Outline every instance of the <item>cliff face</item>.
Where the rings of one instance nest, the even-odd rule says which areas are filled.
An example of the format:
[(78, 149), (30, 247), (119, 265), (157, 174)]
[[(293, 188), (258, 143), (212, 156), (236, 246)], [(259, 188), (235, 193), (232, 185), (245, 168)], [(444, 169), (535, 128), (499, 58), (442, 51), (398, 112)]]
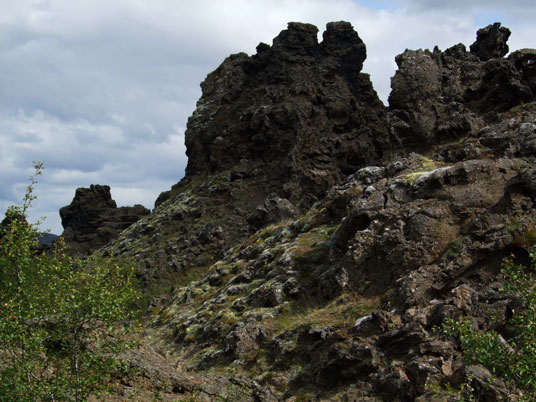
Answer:
[[(180, 275), (192, 268), (198, 271), (206, 268), (223, 256), (224, 251), (246, 238), (259, 228), (283, 219), (294, 218), (304, 212), (332, 186), (359, 168), (379, 161), (392, 151), (394, 145), (389, 134), (386, 109), (373, 89), (368, 75), (360, 72), (366, 56), (366, 47), (348, 22), (329, 23), (320, 44), (317, 38), (318, 29), (310, 24), (292, 23), (274, 39), (272, 46), (260, 44), (255, 55), (236, 54), (229, 57), (201, 83), (203, 94), (188, 122), (185, 138), (189, 160), (185, 178), (156, 199), (154, 214), (129, 228), (119, 240), (110, 246), (115, 252), (136, 255), (143, 278), (149, 281)], [(146, 236), (152, 236), (152, 242), (146, 242)]]
[(197, 400), (240, 395), (245, 400), (392, 401), (431, 400), (431, 385), (459, 384), (466, 372), (476, 373), (473, 386), (487, 401), (501, 400), (508, 392), (499, 379), (491, 387), (483, 370), (465, 363), (458, 343), (432, 330), (446, 318), (469, 317), (479, 329), (506, 328), (512, 299), (499, 295), (501, 258), (513, 254), (518, 263), (529, 265), (529, 250), (535, 246), (536, 158), (536, 50), (524, 49), (506, 56), (509, 30), (496, 23), (480, 30), (469, 52), (462, 43), (445, 50), (408, 50), (395, 58), (399, 68), (393, 79), (388, 109), (379, 101), (367, 75), (360, 72), (366, 53), (365, 46), (348, 22), (329, 23), (319, 44), (316, 26), (292, 23), (274, 39), (272, 46), (260, 44), (255, 55), (231, 55), (202, 84), (203, 94), (189, 122), (185, 138), (189, 160), (185, 178), (157, 200), (155, 210), (130, 226), (103, 249), (134, 257), (145, 284), (166, 283), (174, 287), (153, 300), (148, 310), (147, 331), (160, 353), (148, 346), (130, 361), (141, 369), (140, 377), (128, 380), (148, 396), (157, 388), (165, 401), (189, 396)]

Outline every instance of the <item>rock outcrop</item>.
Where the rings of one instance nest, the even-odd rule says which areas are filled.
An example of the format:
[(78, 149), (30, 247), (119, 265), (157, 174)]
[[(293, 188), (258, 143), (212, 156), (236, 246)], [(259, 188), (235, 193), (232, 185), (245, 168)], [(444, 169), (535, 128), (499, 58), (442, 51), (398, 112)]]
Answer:
[[(260, 231), (239, 247), (229, 250), (224, 258), (213, 266), (205, 278), (176, 290), (168, 306), (159, 311), (154, 323), (167, 326), (179, 345), (190, 353), (197, 349), (195, 371), (213, 366), (228, 365), (246, 367), (258, 382), (277, 394), (277, 389), (285, 389), (282, 400), (309, 393), (322, 400), (376, 398), (401, 401), (425, 398), (431, 390), (430, 385), (450, 381), (457, 385), (465, 372), (479, 368), (465, 365), (457, 343), (433, 330), (446, 318), (470, 317), (481, 330), (498, 325), (489, 315), (504, 323), (508, 300), (498, 294), (500, 265), (504, 257), (514, 255), (517, 263), (530, 264), (529, 251), (535, 244), (536, 173), (534, 166), (536, 151), (536, 103), (497, 116), (499, 122), (471, 134), (459, 143), (436, 147), (429, 158), (414, 153), (383, 166), (372, 166), (361, 169), (337, 186), (306, 215), (289, 223), (283, 222)], [(507, 395), (499, 380), (494, 391), (484, 391), (497, 398)], [(484, 380), (477, 387), (483, 393)]]
[[(255, 55), (237, 54), (230, 56), (213, 72), (208, 75), (201, 85), (203, 93), (188, 123), (185, 137), (188, 159), (185, 178), (157, 198), (153, 215), (132, 227), (113, 246), (114, 253), (126, 253), (138, 257), (143, 279), (150, 280), (172, 276), (189, 269), (202, 270), (223, 256), (223, 252), (265, 225), (303, 213), (331, 187), (360, 167), (377, 163), (393, 150), (387, 126), (387, 112), (373, 88), (368, 75), (360, 72), (366, 56), (366, 47), (349, 22), (337, 22), (328, 24), (321, 43), (317, 39), (318, 28), (310, 24), (292, 23), (273, 40), (272, 46), (261, 43)], [(217, 234), (208, 242), (204, 233), (208, 230)], [(152, 243), (147, 245), (146, 236), (152, 236)]]
[(71, 204), (60, 209), (60, 215), (64, 229), (62, 236), (73, 252), (86, 254), (98, 249), (106, 244), (111, 240), (118, 237), (119, 233), (144, 216), (150, 214), (149, 210), (139, 204), (132, 207), (123, 207), (117, 208), (116, 202), (111, 198), (110, 187), (103, 185), (92, 185), (88, 188), (78, 188)]
[(501, 23), (495, 23), (477, 31), (477, 41), (470, 46), (470, 52), (476, 55), (480, 60), (485, 61), (495, 58), (502, 58), (508, 53), (509, 49), (507, 42), (512, 32), (507, 27), (501, 27)]
[(385, 109), (373, 88), (368, 75), (360, 73), (367, 53), (365, 45), (348, 22), (328, 23), (321, 44), (317, 40), (317, 28), (311, 24), (292, 23), (273, 40), (273, 45), (260, 44), (255, 55), (238, 54), (230, 56), (201, 83), (203, 93), (192, 116), (189, 120), (185, 138), (188, 158), (186, 176), (230, 170), (232, 174), (267, 178), (269, 183), (278, 183), (270, 189), (302, 209), (308, 207), (330, 187), (358, 168), (379, 161), (390, 146), (386, 123)]
[[(535, 92), (534, 50), (525, 49), (503, 58), (508, 30), (496, 24), (481, 31), (470, 53), (461, 43), (444, 51), (408, 50), (396, 58), (399, 68), (392, 80), (392, 91), (387, 109), (379, 100), (367, 75), (360, 72), (366, 56), (365, 46), (349, 22), (328, 23), (321, 44), (317, 39), (317, 28), (309, 24), (292, 23), (275, 38), (272, 45), (260, 44), (255, 55), (235, 54), (227, 59), (201, 83), (203, 93), (188, 123), (185, 138), (189, 160), (185, 178), (156, 200), (154, 214), (128, 230), (113, 247), (115, 253), (126, 253), (137, 257), (144, 278), (150, 280), (172, 276), (191, 268), (204, 269), (222, 257), (225, 250), (241, 241), (261, 227), (302, 213), (325, 195), (326, 191), (361, 168), (371, 165), (385, 165), (395, 157), (405, 157), (412, 151), (428, 152), (431, 146), (458, 140), (492, 123), (499, 113), (519, 104), (533, 100)], [(495, 57), (482, 61), (477, 52), (487, 52)], [(212, 231), (217, 234), (208, 242), (204, 233)], [(146, 236), (151, 236), (152, 242), (147, 245)]]
[[(47, 252), (51, 250), (54, 243), (57, 240), (58, 236), (53, 234), (47, 233), (39, 233), (37, 238), (38, 244), (36, 251), (39, 253), (43, 252)], [(13, 214), (13, 211), (7, 210), (4, 219), (0, 223), (0, 241), (4, 235), (5, 231), (8, 231), (14, 220), (22, 221), (27, 224), (26, 218), (22, 215), (17, 213)]]
[(534, 53), (530, 50), (515, 52), (507, 59), (502, 57), (509, 51), (506, 42), (511, 32), (497, 23), (477, 31), (477, 39), (468, 52), (463, 44), (456, 45), (442, 52), (436, 47), (432, 52), (428, 50), (407, 50), (396, 58), (398, 69), (391, 83), (392, 91), (389, 97), (391, 128), (404, 147), (413, 146), (422, 151), (434, 143), (452, 141), (484, 126), (492, 121), (498, 112), (503, 112), (517, 105), (534, 100), (536, 95), (534, 88)]
[[(459, 386), (470, 373), (474, 391), (490, 402), (505, 399), (513, 389), (482, 366), (466, 362), (458, 341), (435, 330), (447, 318), (468, 317), (476, 330), (497, 329), (508, 339), (508, 322), (515, 300), (501, 292), (500, 262), (513, 254), (516, 263), (530, 265), (530, 250), (536, 246), (536, 153), (535, 50), (523, 49), (506, 56), (509, 30), (496, 23), (479, 31), (469, 53), (461, 43), (444, 51), (408, 50), (396, 58), (399, 69), (393, 77), (389, 108), (382, 105), (362, 69), (366, 48), (349, 23), (329, 23), (320, 44), (314, 25), (292, 23), (269, 44), (259, 44), (256, 55), (233, 54), (202, 82), (203, 94), (189, 122), (185, 138), (189, 160), (185, 178), (157, 200), (154, 212), (131, 225), (102, 250), (133, 257), (147, 286), (167, 280), (171, 290), (153, 299), (147, 311), (147, 331), (163, 351), (145, 358), (135, 355), (130, 362), (144, 373), (139, 381), (146, 390), (157, 389), (168, 401), (183, 397), (211, 400), (216, 389), (228, 396), (227, 385), (247, 401), (299, 400), (402, 401), (454, 400), (447, 389)], [(90, 203), (111, 209), (109, 196)], [(159, 369), (151, 373), (150, 366), (156, 361)]]
[(5, 215), (3, 219), (0, 223), (0, 234), (1, 234), (10, 227), (13, 221), (23, 221), (21, 222), (27, 223), (26, 219), (23, 215), (16, 213), (11, 212), (13, 211), (8, 210)]

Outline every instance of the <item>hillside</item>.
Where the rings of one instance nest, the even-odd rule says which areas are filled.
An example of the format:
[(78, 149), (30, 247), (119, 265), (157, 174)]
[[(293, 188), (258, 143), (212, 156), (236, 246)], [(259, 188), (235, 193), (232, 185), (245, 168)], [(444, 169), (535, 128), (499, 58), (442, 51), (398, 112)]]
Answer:
[[(514, 254), (516, 263), (530, 265), (530, 251), (536, 242), (535, 200), (536, 196), (536, 49), (522, 49), (508, 54), (509, 30), (496, 23), (480, 30), (469, 50), (461, 43), (444, 50), (407, 50), (396, 57), (398, 69), (392, 80), (388, 108), (382, 104), (362, 68), (367, 48), (349, 22), (329, 23), (319, 44), (315, 25), (291, 23), (269, 45), (260, 43), (256, 55), (232, 54), (201, 83), (202, 95), (189, 121), (186, 136), (188, 163), (185, 178), (157, 198), (153, 212), (124, 210), (131, 220), (121, 233), (106, 228), (115, 218), (90, 216), (96, 230), (113, 239), (99, 250), (134, 258), (147, 291), (154, 295), (146, 316), (144, 347), (128, 358), (140, 371), (137, 377), (122, 379), (117, 392), (127, 396), (136, 386), (140, 400), (150, 400), (157, 390), (162, 400), (211, 400), (368, 401), (456, 400), (453, 395), (434, 400), (431, 391), (446, 383), (461, 384), (465, 373), (474, 373), (475, 390), (487, 401), (498, 401), (509, 392), (500, 380), (490, 385), (482, 369), (465, 363), (458, 342), (433, 330), (447, 318), (469, 317), (478, 329), (505, 328), (513, 301), (499, 294), (501, 259)], [(70, 241), (80, 249), (92, 251), (91, 245)], [(74, 227), (67, 227), (72, 239), (80, 239)]]

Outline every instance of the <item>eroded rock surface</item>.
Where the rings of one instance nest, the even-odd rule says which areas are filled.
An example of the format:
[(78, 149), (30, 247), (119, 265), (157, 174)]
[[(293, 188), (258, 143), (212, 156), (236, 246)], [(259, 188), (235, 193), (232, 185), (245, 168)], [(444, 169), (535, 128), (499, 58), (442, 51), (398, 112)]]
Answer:
[[(128, 229), (112, 247), (115, 254), (129, 254), (137, 259), (142, 277), (148, 281), (179, 275), (191, 269), (203, 270), (222, 257), (225, 250), (242, 241), (259, 228), (304, 212), (332, 186), (359, 168), (378, 163), (393, 148), (387, 128), (386, 110), (373, 88), (368, 75), (360, 72), (366, 56), (366, 47), (352, 26), (345, 21), (327, 24), (321, 43), (317, 38), (318, 29), (311, 24), (292, 23), (275, 38), (272, 45), (260, 44), (255, 55), (237, 54), (230, 56), (213, 72), (208, 75), (201, 85), (203, 93), (188, 123), (185, 138), (188, 160), (185, 178), (158, 197), (153, 214)], [(212, 226), (216, 234), (207, 242), (203, 233)]]
[(88, 188), (78, 188), (70, 205), (60, 209), (60, 214), (64, 231), (61, 235), (74, 252), (89, 253), (103, 246), (113, 239), (118, 237), (120, 232), (144, 216), (150, 214), (149, 210), (139, 204), (132, 207), (123, 207), (117, 208), (116, 202), (111, 198), (110, 187), (102, 185), (92, 185)]
[(373, 89), (368, 75), (360, 73), (366, 54), (365, 45), (348, 22), (328, 23), (321, 44), (317, 40), (317, 28), (311, 24), (292, 23), (274, 39), (272, 46), (260, 44), (254, 56), (239, 54), (230, 56), (201, 83), (203, 94), (188, 124), (186, 135), (187, 154), (189, 158), (186, 173), (189, 176), (232, 169), (237, 175), (244, 174), (267, 177), (270, 182), (277, 182), (276, 192), (299, 207), (308, 207), (315, 198), (359, 167), (376, 162), (389, 147), (389, 136), (386, 129), (384, 107)]
[(534, 84), (534, 53), (530, 50), (514, 52), (508, 59), (502, 58), (508, 51), (507, 40), (511, 32), (497, 23), (478, 31), (477, 38), (469, 53), (463, 44), (458, 44), (442, 52), (436, 47), (433, 51), (425, 50), (407, 50), (396, 58), (398, 69), (392, 80), (392, 91), (389, 97), (391, 128), (401, 142), (408, 145), (412, 144), (421, 150), (435, 143), (455, 140), (488, 124), (496, 117), (496, 113), (505, 111), (515, 106), (535, 99)]
[(470, 46), (470, 51), (482, 60), (485, 61), (495, 58), (499, 58), (503, 57), (508, 53), (509, 49), (507, 42), (512, 32), (507, 27), (502, 27), (500, 23), (495, 23), (477, 31), (477, 41)]
[[(260, 44), (255, 55), (230, 55), (202, 84), (203, 94), (188, 124), (186, 142), (189, 159), (185, 178), (158, 198), (154, 212), (128, 227), (104, 249), (134, 258), (146, 285), (165, 282), (172, 290), (153, 299), (147, 311), (148, 330), (162, 347), (162, 369), (153, 374), (142, 357), (134, 357), (133, 364), (144, 369), (146, 378), (167, 378), (159, 386), (168, 398), (198, 396), (192, 384), (201, 382), (202, 398), (211, 398), (226, 384), (241, 384), (242, 400), (403, 401), (453, 400), (445, 385), (457, 386), (471, 373), (475, 392), (493, 402), (507, 396), (507, 383), (487, 381), (491, 374), (482, 366), (466, 364), (458, 342), (433, 330), (447, 318), (469, 317), (476, 329), (506, 329), (514, 300), (501, 293), (500, 263), (507, 256), (514, 255), (517, 263), (528, 265), (535, 242), (536, 158), (535, 50), (521, 49), (506, 58), (509, 30), (495, 23), (479, 31), (469, 52), (462, 43), (445, 50), (408, 50), (399, 55), (388, 108), (382, 105), (362, 69), (366, 47), (348, 22), (329, 23), (319, 44), (316, 26), (292, 22), (270, 45)], [(108, 197), (94, 203), (111, 209)]]
[[(459, 384), (467, 373), (475, 374), (474, 387), (493, 402), (509, 394), (499, 379), (490, 386), (485, 368), (465, 365), (458, 343), (433, 329), (447, 318), (469, 317), (479, 329), (500, 328), (507, 321), (509, 297), (499, 294), (500, 266), (504, 257), (514, 255), (517, 263), (530, 264), (529, 251), (534, 245), (535, 169), (534, 132), (526, 128), (536, 120), (536, 107), (534, 103), (498, 116), (499, 122), (473, 133), (460, 143), (435, 147), (430, 158), (414, 153), (381, 167), (371, 166), (360, 170), (332, 189), (308, 214), (288, 223), (282, 222), (261, 230), (212, 266), (206, 277), (176, 290), (167, 305), (154, 315), (153, 325), (167, 327), (179, 347), (195, 355), (191, 368), (195, 371), (224, 366), (239, 367), (284, 401), (300, 395), (308, 395), (315, 400), (428, 400), (441, 383)], [(501, 132), (501, 140), (490, 142), (487, 135)], [(455, 149), (470, 147), (472, 152), (456, 154)]]

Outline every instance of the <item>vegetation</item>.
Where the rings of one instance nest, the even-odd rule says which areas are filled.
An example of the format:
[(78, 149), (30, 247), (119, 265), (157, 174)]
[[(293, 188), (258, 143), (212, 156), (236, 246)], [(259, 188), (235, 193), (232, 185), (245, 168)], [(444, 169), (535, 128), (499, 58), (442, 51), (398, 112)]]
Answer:
[(129, 308), (139, 296), (134, 280), (133, 266), (117, 262), (113, 257), (103, 258), (92, 257), (85, 260), (68, 256), (61, 241), (48, 253), (39, 250), (37, 225), (27, 223), (27, 213), (35, 197), (33, 193), (36, 177), (41, 174), (42, 164), (36, 163), (36, 175), (32, 177), (21, 207), (10, 207), (6, 214), (6, 219), (0, 233), (0, 401), (82, 401), (92, 394), (103, 390), (110, 375), (123, 368), (117, 358), (118, 354), (133, 343), (126, 339), (127, 332), (131, 329)]
[(521, 306), (518, 310), (514, 310), (512, 318), (507, 322), (508, 330), (512, 335), (504, 339), (500, 334), (492, 330), (478, 332), (467, 318), (458, 321), (450, 319), (443, 325), (443, 330), (446, 334), (458, 336), (462, 345), (466, 360), (469, 364), (480, 363), (489, 369), (493, 374), (502, 378), (524, 394), (527, 400), (536, 400), (536, 379), (534, 375), (536, 369), (536, 260), (533, 253), (531, 267), (516, 266), (511, 260), (506, 260), (502, 267), (505, 283), (501, 290), (505, 295), (516, 301), (517, 305)]

